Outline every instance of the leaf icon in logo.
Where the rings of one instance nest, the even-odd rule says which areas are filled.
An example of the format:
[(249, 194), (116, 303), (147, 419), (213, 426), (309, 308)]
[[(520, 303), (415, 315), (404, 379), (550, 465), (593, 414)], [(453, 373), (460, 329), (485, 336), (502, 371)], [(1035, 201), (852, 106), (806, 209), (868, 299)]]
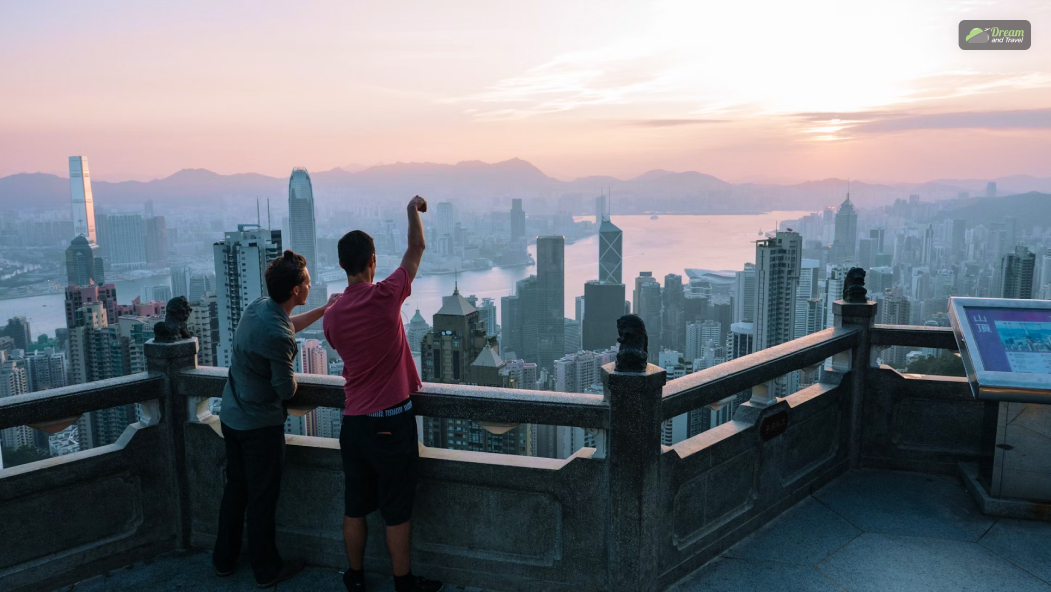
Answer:
[(980, 28), (973, 28), (964, 40), (968, 43), (986, 43), (990, 41), (990, 36), (988, 32)]

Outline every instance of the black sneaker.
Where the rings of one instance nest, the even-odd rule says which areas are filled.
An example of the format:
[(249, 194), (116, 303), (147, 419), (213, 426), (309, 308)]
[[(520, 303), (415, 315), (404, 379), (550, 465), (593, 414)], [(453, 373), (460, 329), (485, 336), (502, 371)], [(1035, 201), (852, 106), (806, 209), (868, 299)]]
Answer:
[(305, 565), (305, 561), (300, 559), (289, 561), (285, 561), (279, 573), (271, 581), (264, 583), (258, 583), (258, 588), (270, 588), (274, 587), (281, 582), (290, 579), (301, 571)]
[(343, 582), (348, 592), (365, 592), (366, 589), (363, 571), (360, 578), (355, 578), (355, 576), (349, 569), (343, 573)]
[(236, 566), (232, 567), (228, 569), (221, 569), (213, 563), (213, 567), (216, 576), (222, 578), (227, 577), (231, 575), (235, 572)]
[(412, 588), (411, 587), (412, 592), (438, 592), (442, 590), (444, 586), (442, 582), (425, 578), (421, 576), (415, 576), (415, 581)]

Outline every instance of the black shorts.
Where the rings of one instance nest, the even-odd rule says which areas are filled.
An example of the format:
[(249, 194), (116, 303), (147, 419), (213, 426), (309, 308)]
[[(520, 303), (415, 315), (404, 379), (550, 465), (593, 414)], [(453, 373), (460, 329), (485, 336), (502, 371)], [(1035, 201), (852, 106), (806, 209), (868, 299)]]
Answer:
[(410, 410), (391, 417), (344, 416), (339, 439), (345, 478), (345, 516), (360, 519), (378, 508), (386, 524), (391, 527), (409, 521), (416, 493), (419, 454), (417, 425), (414, 412)]

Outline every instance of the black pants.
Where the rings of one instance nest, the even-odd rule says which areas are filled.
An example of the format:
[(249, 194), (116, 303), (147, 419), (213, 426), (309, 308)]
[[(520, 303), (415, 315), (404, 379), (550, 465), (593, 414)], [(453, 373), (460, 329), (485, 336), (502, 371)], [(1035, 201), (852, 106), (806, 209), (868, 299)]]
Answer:
[(257, 582), (264, 583), (274, 579), (283, 565), (277, 550), (275, 539), (277, 504), (285, 455), (284, 425), (248, 430), (235, 430), (222, 423), (227, 455), (227, 480), (221, 505), (217, 538), (213, 558), (216, 568), (225, 571), (233, 568), (240, 554), (243, 528), (247, 508), (248, 543), (251, 565)]

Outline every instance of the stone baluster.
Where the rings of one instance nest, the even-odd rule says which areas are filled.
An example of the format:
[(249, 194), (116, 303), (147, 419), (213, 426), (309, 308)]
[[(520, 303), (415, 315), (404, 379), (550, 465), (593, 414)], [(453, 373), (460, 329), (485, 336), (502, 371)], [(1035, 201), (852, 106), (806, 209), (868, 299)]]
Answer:
[(615, 362), (601, 368), (605, 396), (610, 406), (610, 426), (607, 452), (609, 505), (608, 556), (608, 589), (612, 591), (635, 591), (652, 589), (659, 575), (658, 560), (660, 539), (659, 516), (661, 477), (660, 470), (662, 409), (662, 389), (666, 382), (666, 370), (649, 363), (642, 372), (617, 371)]
[(168, 452), (172, 461), (169, 465), (169, 477), (176, 520), (174, 527), (177, 548), (181, 550), (189, 549), (191, 533), (189, 487), (187, 476), (184, 431), (189, 415), (186, 403), (178, 394), (178, 374), (183, 370), (197, 367), (198, 342), (194, 339), (186, 339), (169, 343), (158, 343), (152, 339), (143, 345), (148, 371), (162, 373), (165, 378), (163, 390), (162, 417), (161, 428), (165, 430), (169, 448)]
[(850, 464), (851, 468), (857, 468), (860, 462), (861, 434), (863, 427), (861, 421), (867, 369), (874, 365), (875, 354), (870, 342), (870, 330), (875, 322), (877, 311), (877, 303), (868, 300), (864, 285), (865, 271), (859, 268), (853, 268), (848, 272), (844, 287), (843, 299), (833, 302), (834, 328), (853, 327), (860, 329), (857, 347), (850, 351), (834, 356), (831, 370), (836, 373), (844, 373), (849, 371), (851, 392), (851, 410), (850, 421), (851, 437)]

